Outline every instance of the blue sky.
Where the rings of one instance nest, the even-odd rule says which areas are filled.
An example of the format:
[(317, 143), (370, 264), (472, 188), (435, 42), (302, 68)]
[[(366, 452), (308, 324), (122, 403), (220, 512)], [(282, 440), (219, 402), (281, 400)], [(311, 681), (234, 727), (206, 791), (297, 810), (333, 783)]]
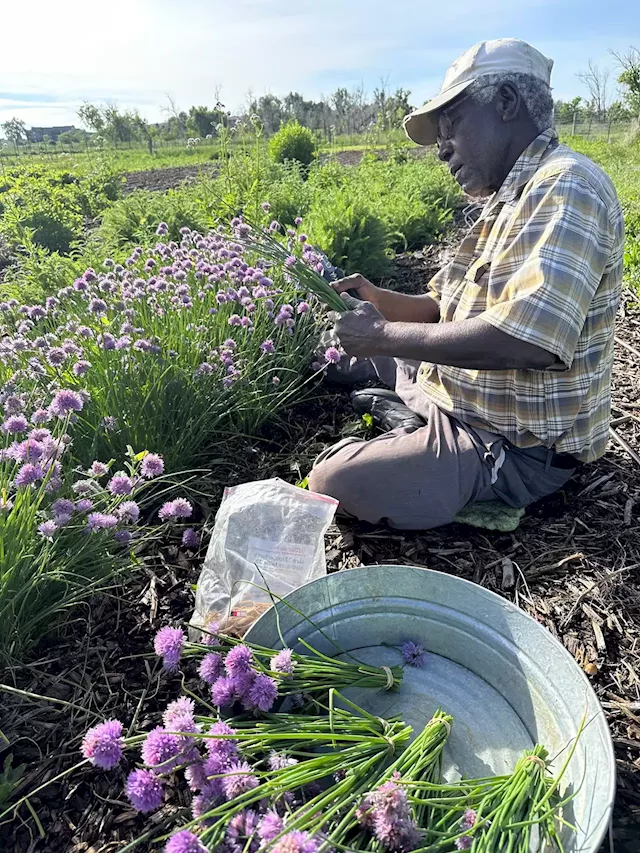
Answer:
[(0, 122), (17, 115), (29, 125), (77, 124), (76, 109), (85, 100), (96, 102), (112, 101), (124, 108), (138, 108), (150, 121), (162, 120), (168, 94), (181, 109), (193, 104), (213, 104), (217, 91), (228, 108), (236, 112), (245, 102), (249, 91), (258, 96), (267, 92), (283, 95), (292, 89), (314, 98), (330, 94), (337, 86), (355, 87), (361, 84), (370, 92), (385, 77), (392, 88), (402, 86), (411, 90), (411, 103), (420, 104), (438, 90), (446, 68), (460, 53), (478, 41), (498, 37), (518, 37), (528, 41), (555, 61), (552, 83), (556, 97), (566, 98), (585, 93), (577, 74), (591, 59), (602, 66), (616, 67), (608, 49), (623, 50), (633, 43), (640, 48), (640, 3), (634, 0), (531, 0), (453, 0), (437, 4), (423, 0), (110, 0), (107, 4), (90, 0), (32, 0), (8, 5), (2, 12), (3, 43), (0, 52)]

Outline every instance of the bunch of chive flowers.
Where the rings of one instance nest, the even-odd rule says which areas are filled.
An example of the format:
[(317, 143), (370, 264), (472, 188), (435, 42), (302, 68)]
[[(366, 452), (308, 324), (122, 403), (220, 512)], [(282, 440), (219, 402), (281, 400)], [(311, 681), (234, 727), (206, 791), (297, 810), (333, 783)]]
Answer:
[[(208, 632), (203, 633), (200, 643), (189, 642), (183, 629), (168, 626), (159, 630), (154, 641), (154, 651), (161, 657), (164, 669), (175, 673), (179, 668), (181, 660), (198, 663), (198, 674), (209, 690), (208, 700), (221, 709), (236, 709), (265, 713), (271, 711), (279, 698), (290, 697), (298, 703), (327, 693), (330, 689), (342, 689), (348, 687), (361, 687), (391, 690), (400, 686), (403, 675), (403, 666), (385, 667), (370, 666), (355, 659), (346, 661), (328, 657), (301, 640), (301, 644), (309, 654), (297, 653), (288, 648), (277, 650), (266, 648), (218, 633), (215, 626)], [(423, 665), (425, 653), (415, 658), (416, 643), (409, 643), (402, 647), (403, 658), (413, 666)]]

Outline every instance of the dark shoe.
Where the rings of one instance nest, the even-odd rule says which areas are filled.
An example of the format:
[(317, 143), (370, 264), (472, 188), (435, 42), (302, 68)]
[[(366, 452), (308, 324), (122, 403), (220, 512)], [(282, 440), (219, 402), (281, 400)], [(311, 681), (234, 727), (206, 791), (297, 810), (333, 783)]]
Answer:
[(373, 388), (355, 391), (351, 395), (352, 404), (357, 414), (361, 415), (368, 414), (372, 416), (374, 424), (386, 432), (400, 428), (417, 429), (425, 426), (425, 421), (408, 407), (395, 392), (381, 388)]

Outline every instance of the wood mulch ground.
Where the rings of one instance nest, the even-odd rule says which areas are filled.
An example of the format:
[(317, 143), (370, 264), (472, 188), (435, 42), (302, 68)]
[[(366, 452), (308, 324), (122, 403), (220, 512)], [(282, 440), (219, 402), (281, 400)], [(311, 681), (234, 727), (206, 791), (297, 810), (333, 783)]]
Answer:
[[(458, 525), (423, 533), (406, 533), (368, 525), (332, 525), (327, 538), (328, 571), (340, 571), (363, 565), (398, 563), (427, 567), (473, 580), (522, 607), (556, 636), (587, 674), (606, 711), (614, 739), (619, 781), (614, 823), (615, 853), (637, 853), (640, 849), (640, 455), (640, 314), (628, 294), (619, 317), (613, 389), (616, 438), (602, 461), (583, 469), (564, 490), (529, 509), (519, 529), (513, 534), (489, 533)], [(5, 757), (13, 754), (13, 765), (27, 764), (17, 795), (24, 794), (76, 762), (83, 731), (103, 717), (115, 716), (148, 729), (157, 723), (157, 711), (180, 690), (180, 680), (163, 677), (150, 653), (154, 631), (165, 624), (188, 619), (193, 609), (193, 591), (203, 554), (194, 554), (170, 545), (123, 589), (116, 589), (72, 616), (65, 637), (45, 643), (31, 663), (4, 674), (4, 682), (34, 694), (32, 698), (0, 693), (0, 768)], [(17, 853), (110, 853), (122, 847), (147, 824), (123, 802), (124, 769), (106, 773), (84, 769), (36, 793), (14, 821), (0, 826), (0, 849)], [(293, 482), (306, 472), (315, 453), (344, 434), (362, 429), (350, 412), (347, 392), (320, 386), (312, 399), (293, 409), (263, 436), (243, 446), (242, 463), (224, 474), (225, 484), (277, 475)], [(399, 258), (399, 286), (411, 291), (422, 288), (434, 263), (431, 249), (424, 256)], [(169, 819), (174, 805), (152, 820)], [(41, 838), (35, 816), (45, 832)]]

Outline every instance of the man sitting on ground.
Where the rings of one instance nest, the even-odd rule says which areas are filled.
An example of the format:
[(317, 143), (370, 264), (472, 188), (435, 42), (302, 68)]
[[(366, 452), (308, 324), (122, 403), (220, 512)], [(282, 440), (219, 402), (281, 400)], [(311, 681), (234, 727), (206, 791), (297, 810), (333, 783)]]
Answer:
[(448, 70), (440, 95), (405, 118), (405, 131), (417, 144), (438, 146), (438, 153), (467, 195), (489, 198), (451, 263), (434, 275), (427, 295), (411, 296), (378, 288), (357, 274), (336, 283), (338, 292), (356, 291), (361, 301), (349, 300), (350, 310), (338, 316), (334, 329), (346, 354), (368, 363), (380, 380), (396, 392), (373, 388), (352, 394), (357, 412), (371, 412), (375, 423), (389, 431), (370, 441), (346, 439), (320, 456), (309, 477), (310, 489), (339, 498), (342, 512), (370, 523), (384, 521), (399, 529), (426, 529), (449, 523), (468, 503), (499, 498), (512, 507), (522, 507), (559, 489), (581, 463), (593, 462), (604, 453), (608, 438), (614, 323), (620, 296), (624, 234), (621, 208), (611, 181), (592, 161), (559, 143), (553, 124), (553, 102), (550, 87), (551, 61), (522, 40), (502, 39), (478, 44), (460, 57)]

